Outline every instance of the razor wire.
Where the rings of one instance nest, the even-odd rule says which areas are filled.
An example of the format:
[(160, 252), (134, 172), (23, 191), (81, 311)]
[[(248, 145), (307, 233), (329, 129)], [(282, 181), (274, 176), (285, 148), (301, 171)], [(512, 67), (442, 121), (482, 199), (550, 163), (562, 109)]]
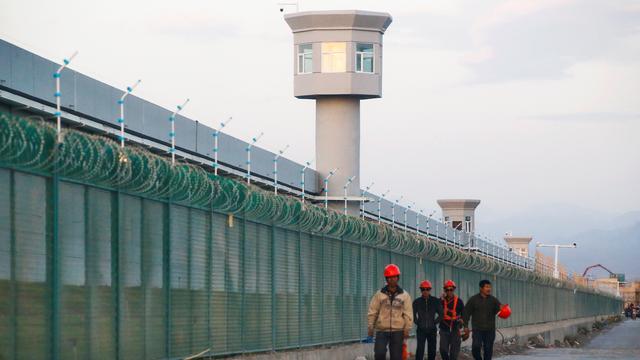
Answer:
[[(46, 122), (0, 113), (0, 162), (16, 168), (45, 173), (53, 173), (75, 180), (158, 199), (169, 199), (173, 202), (208, 209), (227, 214), (242, 214), (248, 218), (327, 237), (348, 239), (367, 245), (416, 257), (420, 257), (466, 269), (493, 274), (498, 276), (559, 287), (576, 288), (576, 284), (503, 263), (477, 254), (452, 247), (426, 236), (393, 228), (386, 224), (379, 224), (301, 201), (291, 196), (276, 194), (228, 177), (215, 175), (200, 166), (185, 162), (171, 163), (170, 159), (133, 145), (123, 148), (115, 141), (107, 137), (64, 128), (60, 143), (56, 143), (56, 128)], [(580, 288), (585, 291), (592, 291), (587, 288)]]

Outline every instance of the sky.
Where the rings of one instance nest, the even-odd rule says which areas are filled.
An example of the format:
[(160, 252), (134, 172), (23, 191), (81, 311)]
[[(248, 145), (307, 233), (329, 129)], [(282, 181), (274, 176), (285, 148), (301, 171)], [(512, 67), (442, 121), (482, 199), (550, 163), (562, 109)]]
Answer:
[[(560, 206), (617, 215), (640, 209), (640, 1), (515, 0), (507, 1), (448, 0), (392, 1), (301, 0), (299, 10), (356, 9), (389, 12), (394, 18), (384, 37), (383, 98), (361, 102), (361, 184), (376, 182), (372, 190), (379, 193), (389, 189), (392, 200), (402, 195), (427, 212), (437, 207), (436, 198), (479, 198), (478, 225), (532, 209), (542, 212)], [(141, 78), (136, 95), (170, 109), (188, 97), (191, 101), (183, 114), (212, 126), (233, 115), (227, 133), (245, 140), (265, 131), (259, 145), (275, 152), (290, 143), (286, 156), (301, 163), (314, 158), (314, 101), (293, 98), (292, 36), (275, 1), (162, 1), (0, 0), (0, 37), (57, 62), (79, 49), (72, 68), (122, 89)]]

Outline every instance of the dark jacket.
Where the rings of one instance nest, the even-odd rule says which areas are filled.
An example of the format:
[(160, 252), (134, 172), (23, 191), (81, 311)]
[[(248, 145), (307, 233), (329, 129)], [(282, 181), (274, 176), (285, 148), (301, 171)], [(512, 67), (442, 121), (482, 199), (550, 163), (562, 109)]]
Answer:
[(427, 300), (421, 296), (414, 300), (413, 305), (413, 319), (419, 330), (436, 331), (436, 327), (440, 322), (443, 315), (442, 308), (442, 304), (440, 300), (433, 296), (429, 296)]
[[(459, 328), (460, 320), (462, 317), (463, 312), (465, 308), (465, 305), (461, 298), (459, 297), (456, 305), (454, 310), (454, 299), (452, 299), (448, 302), (445, 302), (444, 296), (440, 301), (442, 305), (443, 309), (443, 318), (439, 326), (441, 330), (451, 331), (451, 330)], [(450, 322), (444, 318), (447, 316), (447, 313), (450, 317), (455, 309), (455, 321), (453, 318)]]
[(469, 326), (469, 320), (471, 317), (471, 324), (473, 329), (483, 331), (496, 329), (495, 320), (496, 315), (500, 310), (501, 304), (498, 299), (491, 295), (485, 298), (479, 294), (476, 294), (469, 299), (463, 315), (464, 325)]

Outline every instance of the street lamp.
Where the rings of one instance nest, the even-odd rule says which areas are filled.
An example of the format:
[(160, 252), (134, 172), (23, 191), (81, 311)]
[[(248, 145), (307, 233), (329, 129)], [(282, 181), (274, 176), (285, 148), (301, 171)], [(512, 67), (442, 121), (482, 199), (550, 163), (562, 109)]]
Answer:
[(175, 138), (176, 134), (175, 125), (175, 119), (177, 115), (181, 112), (190, 100), (191, 99), (186, 99), (184, 103), (182, 105), (178, 105), (175, 110), (172, 114), (169, 119), (171, 124), (171, 133), (170, 131), (171, 146), (170, 153), (171, 151), (172, 165), (176, 164), (175, 163)]
[(278, 151), (278, 152), (274, 157), (273, 161), (274, 165), (274, 171), (273, 169), (274, 177), (274, 191), (277, 196), (278, 190), (278, 161), (279, 159), (282, 155), (289, 147), (288, 143), (284, 148)]
[(577, 244), (573, 243), (569, 245), (553, 244), (543, 244), (538, 242), (537, 244), (536, 242), (536, 247), (552, 247), (555, 249), (554, 264), (553, 276), (556, 280), (560, 278), (560, 276), (558, 268), (558, 254), (559, 248), (577, 248)]
[(228, 119), (223, 122), (220, 123), (220, 127), (214, 131), (213, 135), (214, 139), (214, 146), (213, 150), (214, 156), (214, 165), (213, 163), (214, 170), (214, 174), (217, 175), (218, 173), (218, 155), (219, 149), (218, 145), (219, 139), (219, 134), (224, 127), (231, 122), (233, 118), (229, 117)]
[(369, 191), (371, 187), (375, 184), (375, 182), (371, 182), (368, 186), (366, 186), (365, 190), (361, 191), (361, 197), (363, 198), (361, 201), (361, 216), (363, 220), (365, 217), (365, 211), (364, 207), (365, 201), (364, 199), (365, 193)]
[(126, 90), (121, 97), (117, 102), (120, 108), (120, 117), (116, 120), (120, 125), (120, 133), (119, 137), (121, 148), (124, 148), (125, 141), (124, 108), (124, 101), (127, 96), (141, 83), (141, 80), (137, 80), (133, 85), (126, 88)]
[(301, 176), (301, 183), (300, 181), (301, 189), (301, 200), (304, 207), (305, 197), (305, 173), (307, 168), (310, 167), (313, 160), (309, 161), (307, 161), (303, 167), (300, 172)]
[(56, 101), (56, 111), (54, 114), (56, 118), (57, 134), (57, 142), (60, 143), (62, 139), (61, 136), (61, 90), (60, 79), (62, 70), (64, 70), (77, 55), (79, 51), (75, 51), (67, 60), (67, 58), (63, 59), (63, 63), (57, 70), (53, 75), (55, 82), (56, 90), (54, 94)]
[(403, 198), (403, 196), (399, 196), (401, 197), (397, 199), (396, 200), (392, 205), (392, 228), (395, 228), (395, 208)]
[(388, 190), (378, 197), (377, 205), (378, 205), (377, 213), (378, 215), (378, 224), (382, 223), (381, 222), (381, 200), (385, 198), (385, 197), (390, 191), (390, 189), (388, 189)]
[(343, 188), (344, 194), (344, 215), (347, 215), (348, 201), (347, 196), (348, 192), (348, 188), (349, 186), (353, 181), (356, 177), (356, 175), (354, 175), (349, 178), (348, 179)]
[(247, 168), (247, 175), (246, 173), (247, 180), (247, 184), (250, 184), (251, 180), (251, 150), (252, 148), (255, 144), (264, 134), (262, 131), (259, 135), (253, 138), (246, 148), (247, 156), (246, 164)]
[(325, 209), (328, 209), (328, 195), (329, 181), (332, 176), (338, 171), (338, 168), (332, 169), (323, 181), (324, 187), (325, 199), (324, 201)]

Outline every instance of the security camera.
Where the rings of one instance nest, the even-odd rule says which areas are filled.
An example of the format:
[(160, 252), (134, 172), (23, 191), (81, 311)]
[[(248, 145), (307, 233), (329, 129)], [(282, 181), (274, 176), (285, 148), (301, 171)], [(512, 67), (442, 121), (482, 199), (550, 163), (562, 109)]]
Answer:
[(279, 9), (281, 13), (282, 12), (284, 11), (284, 8), (281, 8)]
[(577, 243), (573, 243), (573, 246), (576, 247), (577, 247)]

